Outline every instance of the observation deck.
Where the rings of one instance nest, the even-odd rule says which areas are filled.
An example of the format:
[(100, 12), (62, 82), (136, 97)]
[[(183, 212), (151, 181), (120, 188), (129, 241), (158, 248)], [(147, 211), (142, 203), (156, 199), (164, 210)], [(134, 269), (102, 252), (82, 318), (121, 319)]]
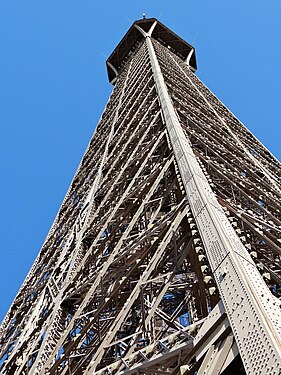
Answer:
[(167, 47), (184, 61), (186, 61), (192, 70), (195, 71), (197, 67), (195, 52), (194, 48), (188, 43), (155, 18), (149, 18), (135, 21), (128, 31), (114, 50), (106, 62), (109, 82), (114, 83), (125, 62), (129, 57), (136, 43), (141, 41), (145, 38), (140, 31), (135, 27), (136, 25), (142, 28), (146, 32), (148, 32), (153, 23), (157, 22), (151, 36), (163, 45)]

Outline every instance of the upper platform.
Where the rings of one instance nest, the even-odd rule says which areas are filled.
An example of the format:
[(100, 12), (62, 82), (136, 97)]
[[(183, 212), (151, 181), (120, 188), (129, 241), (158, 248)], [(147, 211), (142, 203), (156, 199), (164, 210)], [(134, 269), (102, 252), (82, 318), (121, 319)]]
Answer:
[(147, 33), (155, 20), (157, 23), (153, 31), (151, 36), (165, 46), (169, 46), (171, 50), (179, 56), (184, 61), (191, 56), (188, 63), (194, 72), (197, 68), (196, 59), (194, 49), (191, 45), (186, 42), (172, 31), (155, 18), (149, 18), (135, 21), (128, 31), (107, 60), (106, 62), (109, 81), (113, 83), (115, 77), (117, 76), (121, 69), (124, 61), (136, 43), (142, 40), (144, 37), (140, 31), (134, 26), (137, 25), (140, 27)]

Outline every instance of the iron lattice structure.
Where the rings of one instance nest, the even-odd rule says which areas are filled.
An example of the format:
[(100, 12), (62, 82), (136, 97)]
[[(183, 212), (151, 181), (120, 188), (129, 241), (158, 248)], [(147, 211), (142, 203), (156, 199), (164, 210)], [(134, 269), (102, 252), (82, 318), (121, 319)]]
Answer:
[(264, 146), (253, 136), (195, 75), (196, 65), (194, 49), (155, 18), (135, 22), (107, 61), (109, 79), (115, 85), (112, 94), (50, 231), (40, 252), (1, 326), (1, 375), (38, 374), (101, 374), (280, 374), (280, 234), (281, 230), (280, 191), (281, 171), (280, 164)]

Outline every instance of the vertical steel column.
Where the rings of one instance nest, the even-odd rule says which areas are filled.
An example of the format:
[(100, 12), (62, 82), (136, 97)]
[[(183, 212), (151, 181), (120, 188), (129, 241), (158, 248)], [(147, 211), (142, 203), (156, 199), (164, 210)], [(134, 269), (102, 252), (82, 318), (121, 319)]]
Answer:
[(229, 319), (247, 374), (279, 374), (281, 367), (281, 348), (280, 302), (272, 295), (258, 271), (254, 263), (229, 222), (217, 200), (194, 154), (189, 141), (186, 137), (181, 126), (166, 87), (150, 35), (152, 33), (145, 33), (151, 64), (163, 115), (190, 206), (200, 233), (201, 237)]

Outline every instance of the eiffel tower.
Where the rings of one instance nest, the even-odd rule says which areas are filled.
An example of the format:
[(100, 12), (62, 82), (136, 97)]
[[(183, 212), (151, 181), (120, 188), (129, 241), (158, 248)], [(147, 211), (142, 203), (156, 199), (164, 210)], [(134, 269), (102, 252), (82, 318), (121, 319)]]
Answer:
[(195, 75), (196, 61), (194, 48), (157, 20), (152, 18), (135, 21), (107, 61), (108, 77), (114, 87), (113, 91), (54, 222), (40, 252), (1, 325), (0, 332), (0, 374), (11, 375), (29, 374), (33, 375), (148, 374), (281, 374), (280, 258), (281, 250), (280, 163), (214, 95)]

